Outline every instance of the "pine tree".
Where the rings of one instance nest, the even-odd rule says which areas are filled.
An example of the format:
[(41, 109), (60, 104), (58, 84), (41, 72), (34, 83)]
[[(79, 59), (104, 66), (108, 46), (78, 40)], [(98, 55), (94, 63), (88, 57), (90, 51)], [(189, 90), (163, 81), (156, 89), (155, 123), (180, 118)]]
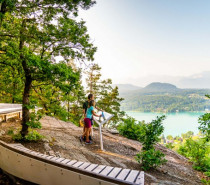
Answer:
[(105, 111), (115, 115), (114, 116), (111, 121), (110, 121), (103, 126), (113, 126), (113, 127), (122, 119), (125, 114), (124, 112), (120, 110), (120, 104), (123, 100), (124, 99), (119, 97), (118, 87), (113, 88), (112, 85), (112, 80), (110, 79), (105, 80), (101, 80), (101, 74), (100, 72), (101, 68), (98, 64), (94, 64), (90, 69), (87, 73), (87, 77), (86, 80), (88, 88), (88, 93), (92, 93), (97, 101), (97, 106), (104, 110)]
[(93, 66), (92, 64), (89, 70), (85, 72), (87, 75), (86, 81), (87, 87), (87, 91), (88, 95), (89, 93), (94, 94), (95, 99), (97, 99), (99, 95), (100, 87), (100, 82), (101, 74), (100, 72), (101, 68), (98, 64), (94, 63)]
[(108, 81), (104, 81), (102, 82), (101, 91), (101, 97), (99, 101), (97, 102), (98, 106), (99, 106), (105, 111), (109, 113), (114, 115), (114, 117), (108, 122), (103, 126), (115, 127), (122, 119), (125, 114), (125, 112), (120, 110), (120, 104), (123, 100), (124, 99), (119, 97), (118, 87), (112, 88), (111, 85), (112, 83), (110, 79), (106, 80)]

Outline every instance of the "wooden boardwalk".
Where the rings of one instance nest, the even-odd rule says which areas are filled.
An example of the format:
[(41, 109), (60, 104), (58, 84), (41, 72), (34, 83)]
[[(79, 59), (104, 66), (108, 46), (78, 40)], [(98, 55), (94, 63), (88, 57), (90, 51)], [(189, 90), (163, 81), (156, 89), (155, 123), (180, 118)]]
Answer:
[(80, 185), (84, 184), (87, 185), (100, 185), (117, 184), (132, 185), (130, 184), (139, 185), (144, 185), (144, 172), (135, 170), (118, 168), (104, 165), (93, 164), (91, 163), (79, 161), (47, 155), (27, 149), (23, 145), (19, 144), (7, 144), (0, 140), (0, 168), (9, 173), (20, 178), (27, 180), (31, 182), (39, 184), (60, 185), (60, 184), (65, 185), (65, 184)]
[(0, 122), (5, 121), (6, 121), (10, 118), (15, 118), (13, 117), (21, 118), (22, 116), (22, 105), (20, 104), (14, 104), (0, 103)]

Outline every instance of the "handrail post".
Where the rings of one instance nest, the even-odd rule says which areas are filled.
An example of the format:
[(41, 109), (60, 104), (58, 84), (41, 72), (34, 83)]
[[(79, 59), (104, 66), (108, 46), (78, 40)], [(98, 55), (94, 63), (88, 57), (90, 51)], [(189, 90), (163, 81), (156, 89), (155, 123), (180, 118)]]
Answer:
[(99, 125), (99, 129), (100, 141), (100, 145), (102, 152), (103, 150), (103, 144), (102, 133), (101, 124)]

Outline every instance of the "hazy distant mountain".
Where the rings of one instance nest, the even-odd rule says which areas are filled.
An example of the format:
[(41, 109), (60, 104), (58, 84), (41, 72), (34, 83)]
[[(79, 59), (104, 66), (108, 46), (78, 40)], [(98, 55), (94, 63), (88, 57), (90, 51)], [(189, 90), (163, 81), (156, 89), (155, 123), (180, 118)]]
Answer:
[(130, 91), (125, 91), (119, 95), (125, 99), (121, 104), (122, 110), (128, 111), (132, 110), (139, 111), (154, 112), (152, 111), (165, 112), (188, 111), (199, 111), (210, 110), (210, 100), (205, 97), (205, 94), (210, 94), (210, 89), (181, 89), (172, 84), (166, 83), (154, 82), (143, 88)]
[(174, 85), (167, 83), (154, 82), (148, 85), (144, 88), (143, 87), (142, 91), (145, 90), (143, 91), (158, 92), (165, 92), (177, 90), (179, 89)]
[(206, 71), (201, 73), (200, 73), (192, 75), (193, 76), (185, 77), (181, 78), (176, 84), (179, 86), (177, 87), (186, 88), (209, 88), (210, 90), (210, 71)]
[(168, 83), (176, 85), (179, 88), (187, 88), (206, 89), (210, 89), (210, 71), (204, 71), (202, 72), (188, 76), (178, 76), (160, 75), (150, 75), (142, 77), (136, 78), (131, 80), (136, 82), (134, 83), (142, 87), (153, 82), (157, 82)]
[(142, 89), (142, 87), (137, 86), (130, 84), (113, 84), (112, 87), (118, 86), (119, 91), (120, 95), (122, 93), (124, 93), (137, 90)]

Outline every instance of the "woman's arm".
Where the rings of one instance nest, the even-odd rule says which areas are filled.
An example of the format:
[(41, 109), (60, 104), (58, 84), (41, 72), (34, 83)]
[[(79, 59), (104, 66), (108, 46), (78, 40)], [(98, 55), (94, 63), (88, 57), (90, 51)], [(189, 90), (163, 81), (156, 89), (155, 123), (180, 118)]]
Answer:
[(83, 115), (85, 119), (86, 116), (85, 109), (83, 109)]
[(94, 111), (95, 110), (92, 110), (92, 114), (97, 117), (101, 117), (101, 115), (97, 115)]
[(100, 111), (104, 111), (102, 109), (96, 106), (95, 107), (96, 109)]

